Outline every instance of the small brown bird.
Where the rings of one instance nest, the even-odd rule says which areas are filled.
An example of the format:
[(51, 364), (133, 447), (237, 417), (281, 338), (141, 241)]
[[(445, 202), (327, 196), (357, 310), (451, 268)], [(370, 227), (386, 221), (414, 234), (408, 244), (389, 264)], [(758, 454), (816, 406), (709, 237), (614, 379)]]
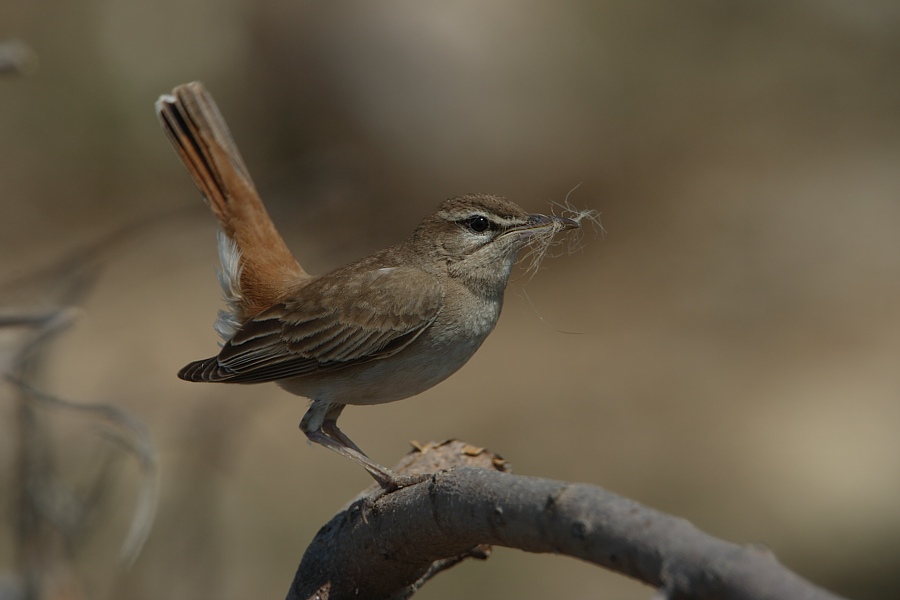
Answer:
[(494, 327), (501, 311), (504, 291), (519, 251), (530, 244), (540, 253), (558, 231), (580, 227), (576, 220), (530, 213), (497, 196), (477, 194), (448, 199), (423, 220), (407, 240), (318, 277), (306, 273), (292, 255), (269, 218), (225, 122), (213, 100), (199, 81), (177, 87), (157, 101), (156, 110), (167, 134), (219, 222), (220, 279), (228, 309), (221, 311), (215, 327), (225, 341), (217, 356), (187, 364), (177, 375), (187, 381), (238, 383), (275, 382), (288, 391), (313, 401), (299, 425), (308, 438), (359, 463), (386, 489), (412, 483), (371, 460), (337, 427), (336, 420), (345, 406), (385, 403), (411, 397), (441, 382), (468, 361)]

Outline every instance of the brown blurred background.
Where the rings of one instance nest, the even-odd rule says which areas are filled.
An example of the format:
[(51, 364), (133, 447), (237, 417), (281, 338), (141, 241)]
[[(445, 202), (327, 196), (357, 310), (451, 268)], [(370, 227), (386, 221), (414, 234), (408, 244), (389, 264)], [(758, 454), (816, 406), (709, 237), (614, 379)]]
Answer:
[[(191, 386), (174, 378), (178, 367), (216, 352), (213, 317), (220, 304), (215, 277), (214, 224), (155, 121), (153, 101), (178, 83), (201, 79), (217, 98), (278, 227), (309, 271), (322, 272), (402, 238), (443, 198), (474, 190), (502, 194), (535, 211), (562, 200), (601, 212), (606, 235), (586, 231), (580, 251), (547, 261), (539, 274), (512, 282), (499, 327), (468, 366), (444, 384), (404, 403), (347, 409), (341, 427), (378, 461), (392, 465), (407, 449), (407, 440), (461, 438), (504, 454), (518, 473), (594, 483), (690, 521), (720, 538), (766, 544), (789, 568), (854, 599), (900, 595), (900, 4), (890, 0), (757, 1), (377, 2), (277, 0), (47, 1), (5, 0), (0, 6), (0, 38), (18, 37), (33, 47), (40, 64), (29, 76), (0, 78), (0, 274), (5, 281), (51, 266), (127, 226), (143, 225), (99, 251), (103, 267), (87, 294), (78, 324), (52, 348), (41, 387), (69, 399), (120, 405), (144, 421), (159, 448), (161, 494), (156, 525), (141, 557), (128, 573), (115, 569), (116, 554), (135, 498), (136, 470), (124, 467), (107, 492), (101, 517), (67, 552), (78, 584), (89, 598), (283, 598), (303, 549), (321, 525), (370, 480), (360, 468), (323, 449), (307, 445), (297, 426), (306, 404), (274, 387)], [(648, 598), (650, 589), (573, 560), (499, 549), (486, 564), (464, 564), (427, 585), (416, 598)], [(77, 487), (103, 443), (88, 421), (44, 411), (59, 477)], [(3, 402), (0, 431), (0, 582), (15, 580), (13, 466), (17, 435), (9, 402)], [(47, 284), (4, 287), (3, 305), (30, 306), (51, 302)]]

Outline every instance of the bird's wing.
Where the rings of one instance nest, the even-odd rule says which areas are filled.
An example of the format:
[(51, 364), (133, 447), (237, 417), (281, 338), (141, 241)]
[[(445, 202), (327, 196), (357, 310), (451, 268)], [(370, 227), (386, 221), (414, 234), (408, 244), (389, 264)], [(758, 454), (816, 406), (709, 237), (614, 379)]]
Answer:
[(312, 281), (300, 290), (296, 299), (273, 306), (250, 319), (223, 347), (218, 356), (189, 364), (179, 373), (179, 377), (192, 381), (211, 381), (250, 383), (280, 380), (348, 366), (393, 355), (402, 350), (430, 326), (443, 306), (443, 290), (437, 279), (417, 269), (405, 267), (386, 267), (363, 272), (347, 273), (347, 277), (326, 277)]

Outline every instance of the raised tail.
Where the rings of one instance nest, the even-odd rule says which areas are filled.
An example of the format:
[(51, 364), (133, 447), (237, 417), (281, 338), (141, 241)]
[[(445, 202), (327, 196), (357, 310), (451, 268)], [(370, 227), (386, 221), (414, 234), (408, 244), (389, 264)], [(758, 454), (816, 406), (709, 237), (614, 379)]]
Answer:
[(223, 117), (211, 96), (199, 81), (177, 86), (170, 94), (162, 95), (156, 103), (156, 112), (170, 141), (218, 220), (225, 239), (220, 239), (219, 247), (222, 266), (220, 279), (231, 313), (223, 315), (234, 324), (240, 324), (249, 317), (276, 303), (285, 292), (309, 276), (296, 261), (270, 219)]

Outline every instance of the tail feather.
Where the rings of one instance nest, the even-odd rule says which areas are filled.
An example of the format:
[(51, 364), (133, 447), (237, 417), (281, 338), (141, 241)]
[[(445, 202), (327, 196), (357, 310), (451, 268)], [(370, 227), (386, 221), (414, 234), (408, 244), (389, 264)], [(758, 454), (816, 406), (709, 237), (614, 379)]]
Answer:
[(235, 321), (240, 322), (277, 302), (284, 293), (309, 276), (292, 255), (271, 220), (259, 196), (226, 123), (212, 97), (198, 81), (176, 87), (171, 94), (161, 96), (156, 104), (157, 114), (170, 141), (216, 217), (224, 234), (237, 249), (240, 262), (230, 273), (235, 294), (228, 301)]

